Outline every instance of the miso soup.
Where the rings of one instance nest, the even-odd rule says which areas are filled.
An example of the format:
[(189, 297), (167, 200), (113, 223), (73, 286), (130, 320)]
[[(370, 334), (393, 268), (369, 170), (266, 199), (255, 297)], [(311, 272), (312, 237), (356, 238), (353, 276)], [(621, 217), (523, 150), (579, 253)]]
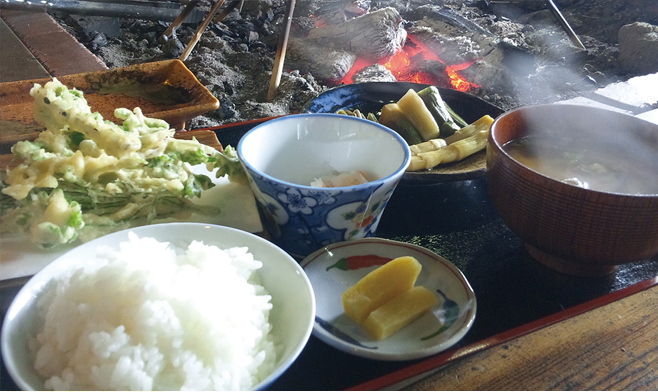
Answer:
[(573, 138), (538, 136), (527, 136), (507, 143), (502, 147), (510, 156), (523, 165), (548, 177), (583, 188), (606, 192), (626, 194), (658, 194), (658, 146), (652, 146), (640, 143), (605, 143), (605, 139), (599, 142), (593, 142), (591, 137)]

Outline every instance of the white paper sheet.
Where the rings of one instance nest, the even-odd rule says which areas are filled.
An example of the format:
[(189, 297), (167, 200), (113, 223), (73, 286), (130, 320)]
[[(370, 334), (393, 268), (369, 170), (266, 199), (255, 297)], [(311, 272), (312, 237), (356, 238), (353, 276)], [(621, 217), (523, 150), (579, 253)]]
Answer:
[[(216, 224), (232, 227), (254, 233), (259, 233), (263, 230), (252, 192), (248, 184), (230, 183), (227, 177), (217, 179), (201, 166), (194, 166), (193, 171), (198, 174), (207, 174), (217, 186), (209, 190), (203, 192), (200, 198), (195, 201), (200, 204), (219, 206), (221, 212), (217, 215), (211, 216), (205, 216), (196, 214), (184, 221)], [(18, 234), (2, 234), (0, 238), (0, 280), (24, 277), (33, 275), (44, 267), (50, 262), (79, 244), (79, 241), (53, 250), (42, 250), (27, 240), (25, 236)], [(170, 219), (168, 220), (160, 220), (154, 223), (172, 222), (177, 220)]]

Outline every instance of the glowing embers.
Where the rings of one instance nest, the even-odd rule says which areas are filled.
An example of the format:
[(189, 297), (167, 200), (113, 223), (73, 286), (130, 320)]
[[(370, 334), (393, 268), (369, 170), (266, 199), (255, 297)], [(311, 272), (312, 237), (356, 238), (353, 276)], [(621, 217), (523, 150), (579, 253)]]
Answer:
[(399, 81), (436, 85), (461, 91), (465, 91), (478, 86), (470, 82), (457, 72), (467, 68), (473, 63), (469, 62), (447, 66), (437, 57), (434, 52), (425, 47), (422, 43), (415, 41), (412, 37), (408, 37), (405, 46), (393, 56), (379, 61), (375, 63), (361, 58), (357, 59), (351, 68), (339, 82), (339, 84), (351, 84), (355, 74), (364, 68), (375, 64), (379, 64), (388, 70)]
[(471, 62), (466, 63), (458, 64), (446, 67), (446, 73), (450, 79), (450, 83), (453, 89), (460, 91), (465, 92), (472, 88), (481, 87), (478, 85), (476, 85), (468, 81), (457, 72), (466, 69), (473, 63)]

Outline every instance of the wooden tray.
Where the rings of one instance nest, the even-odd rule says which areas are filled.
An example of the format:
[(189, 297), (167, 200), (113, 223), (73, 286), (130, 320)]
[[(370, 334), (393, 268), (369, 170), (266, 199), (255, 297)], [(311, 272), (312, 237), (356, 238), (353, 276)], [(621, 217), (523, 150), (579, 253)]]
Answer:
[[(105, 119), (118, 122), (113, 114), (115, 108), (123, 107), (131, 110), (139, 106), (146, 116), (166, 120), (174, 129), (182, 129), (185, 121), (219, 107), (219, 102), (179, 60), (165, 60), (120, 68), (62, 76), (56, 78), (70, 88), (77, 88), (85, 94), (85, 98), (93, 111), (98, 111)], [(28, 93), (35, 83), (43, 84), (52, 79), (44, 78), (4, 83), (0, 83), (0, 152), (7, 153), (7, 147), (20, 140), (35, 139), (41, 127), (33, 121), (33, 99)]]

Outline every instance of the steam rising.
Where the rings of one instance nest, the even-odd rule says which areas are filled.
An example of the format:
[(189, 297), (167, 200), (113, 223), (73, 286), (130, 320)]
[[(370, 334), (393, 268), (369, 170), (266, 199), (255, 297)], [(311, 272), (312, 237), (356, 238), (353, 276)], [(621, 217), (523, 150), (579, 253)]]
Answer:
[(526, 131), (523, 138), (511, 142), (505, 145), (506, 151), (521, 163), (547, 176), (573, 185), (600, 191), (628, 194), (658, 194), (658, 126), (627, 115), (606, 110), (574, 105), (555, 104), (551, 106), (530, 107), (523, 111)]

